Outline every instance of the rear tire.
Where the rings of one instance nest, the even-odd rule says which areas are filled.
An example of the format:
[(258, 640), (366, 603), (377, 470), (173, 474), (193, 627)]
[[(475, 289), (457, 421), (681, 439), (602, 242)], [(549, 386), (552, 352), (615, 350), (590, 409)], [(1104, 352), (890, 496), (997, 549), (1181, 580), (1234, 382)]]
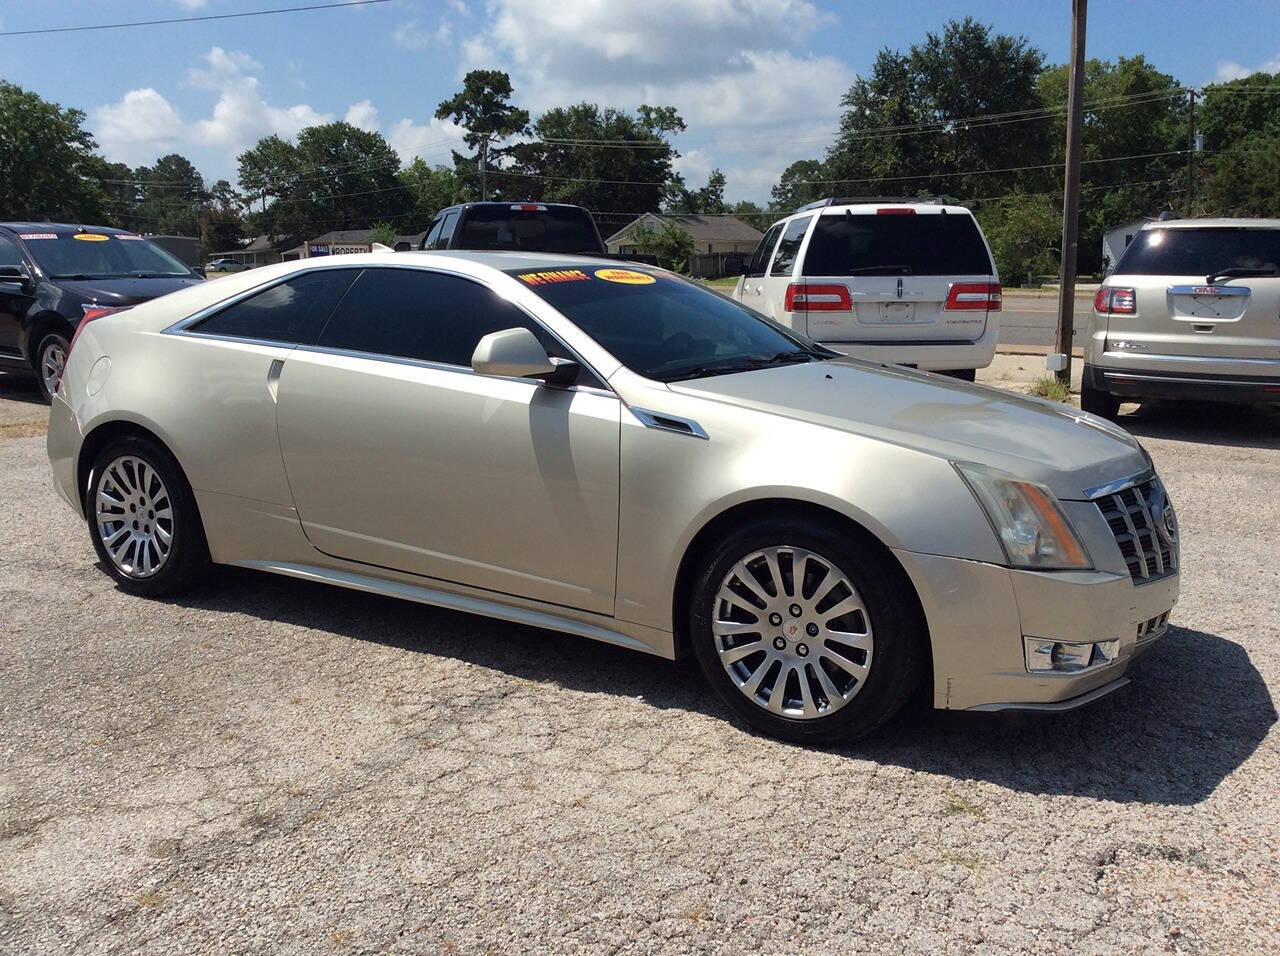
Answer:
[(178, 463), (163, 445), (133, 434), (109, 442), (94, 459), (86, 502), (87, 519), (94, 548), (106, 569), (124, 591), (147, 597), (159, 597), (186, 589), (206, 575), (211, 563), (202, 523), (192, 491)]
[(1081, 394), (1081, 407), (1083, 411), (1114, 421), (1118, 416), (1120, 404), (1120, 399), (1108, 392), (1083, 384)]
[(795, 742), (821, 744), (849, 741), (874, 731), (906, 705), (927, 672), (928, 634), (918, 605), (907, 580), (886, 567), (886, 556), (858, 538), (813, 520), (778, 518), (753, 523), (730, 535), (711, 551), (693, 586), (689, 622), (692, 647), (707, 681), (738, 716), (764, 734)]

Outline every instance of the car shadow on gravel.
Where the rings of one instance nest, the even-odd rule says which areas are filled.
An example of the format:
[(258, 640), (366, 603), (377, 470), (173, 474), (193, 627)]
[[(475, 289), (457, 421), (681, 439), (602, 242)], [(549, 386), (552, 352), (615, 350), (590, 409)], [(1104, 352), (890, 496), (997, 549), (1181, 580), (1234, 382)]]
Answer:
[[(937, 712), (926, 706), (913, 707), (872, 738), (825, 752), (963, 779), (981, 779), (1021, 792), (1082, 795), (1121, 802), (1187, 805), (1202, 801), (1255, 751), (1278, 717), (1266, 684), (1240, 645), (1214, 634), (1174, 627), (1131, 671), (1132, 684), (1092, 706), (1064, 714), (1004, 714)], [(675, 662), (572, 636), (379, 596), (235, 568), (219, 568), (211, 585), (177, 599), (184, 607), (249, 615), (411, 651), (464, 661), (524, 679), (589, 693), (639, 698), (658, 708), (704, 713), (748, 732), (710, 690), (692, 660)]]
[(1135, 436), (1185, 441), (1204, 444), (1265, 449), (1280, 449), (1280, 405), (1236, 405), (1207, 402), (1149, 402), (1141, 405), (1133, 412), (1119, 416), (1116, 422)]

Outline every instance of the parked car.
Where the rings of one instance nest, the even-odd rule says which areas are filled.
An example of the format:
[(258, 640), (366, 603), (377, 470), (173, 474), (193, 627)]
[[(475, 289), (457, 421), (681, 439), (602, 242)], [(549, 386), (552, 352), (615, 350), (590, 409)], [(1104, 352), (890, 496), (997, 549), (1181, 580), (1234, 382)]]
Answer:
[(1151, 399), (1198, 399), (1248, 403), (1280, 403), (1280, 219), (1195, 219), (1159, 221), (1143, 226), (1097, 292), (1090, 316), (1084, 362), (1081, 403), (1084, 410), (1114, 419), (1121, 403)]
[(965, 207), (918, 201), (826, 199), (803, 207), (767, 230), (731, 297), (840, 352), (868, 360), (946, 372), (973, 382), (976, 369), (989, 366), (995, 354), (1002, 298), (1000, 282), (986, 239), (972, 214)]
[(206, 270), (210, 272), (215, 272), (231, 273), (244, 271), (247, 267), (245, 264), (231, 257), (222, 257), (211, 261), (206, 265)]
[(568, 204), (531, 202), (486, 201), (465, 203), (445, 208), (435, 215), (418, 249), (425, 250), (513, 251), (585, 255), (658, 265), (657, 256), (645, 254), (609, 254), (591, 213), (582, 207)]
[(51, 410), (48, 447), (56, 488), (87, 525), (101, 564), (128, 593), (159, 596), (205, 580), (212, 560), (560, 630), (671, 658), (690, 651), (731, 709), (760, 730), (795, 740), (831, 741), (871, 732), (928, 680), (938, 708), (1066, 710), (1123, 687), (1128, 664), (1164, 632), (1179, 589), (1177, 521), (1148, 455), (1124, 429), (1062, 406), (906, 369), (851, 360), (716, 293), (661, 269), (620, 268), (608, 260), (559, 256), (410, 252), (341, 256), (268, 266), (84, 323)]
[(35, 370), (41, 396), (48, 402), (61, 375), (69, 345), (85, 314), (97, 308), (129, 306), (202, 281), (200, 276), (169, 253), (133, 233), (108, 227), (42, 223), (0, 223), (0, 369)]

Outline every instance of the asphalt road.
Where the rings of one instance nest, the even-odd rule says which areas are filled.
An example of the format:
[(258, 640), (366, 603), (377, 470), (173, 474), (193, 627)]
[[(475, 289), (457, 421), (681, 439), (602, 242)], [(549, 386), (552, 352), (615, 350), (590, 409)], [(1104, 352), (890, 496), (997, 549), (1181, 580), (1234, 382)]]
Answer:
[(813, 750), (752, 736), (712, 697), (694, 668), (575, 638), (282, 578), (224, 568), (202, 590), (169, 602), (126, 597), (97, 566), (84, 526), (52, 492), (41, 437), (0, 438), (0, 952), (816, 952), (820, 951), (1261, 952), (1280, 950), (1280, 744), (1275, 701), (1280, 688), (1280, 502), (1280, 414), (1154, 405), (1122, 420), (1150, 449), (1180, 511), (1185, 574), (1171, 632), (1134, 668), (1132, 686), (1089, 709), (1057, 717), (914, 713), (858, 746)]
[[(1020, 346), (1053, 347), (1056, 343), (1056, 335), (1058, 316), (1058, 299), (1052, 296), (1036, 297), (1005, 291), (1001, 315), (998, 342), (1000, 346)], [(1087, 331), (1087, 323), (1091, 308), (1091, 298), (1077, 296), (1075, 301), (1074, 324), (1074, 346), (1083, 347)]]

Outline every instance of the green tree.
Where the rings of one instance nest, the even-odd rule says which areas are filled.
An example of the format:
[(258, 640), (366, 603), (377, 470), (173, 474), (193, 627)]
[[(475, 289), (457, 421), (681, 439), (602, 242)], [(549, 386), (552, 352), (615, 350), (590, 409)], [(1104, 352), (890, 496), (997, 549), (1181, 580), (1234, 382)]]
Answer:
[(240, 156), (241, 188), (248, 195), (273, 198), (249, 218), (255, 233), (304, 238), (332, 230), (366, 228), (381, 220), (411, 226), (412, 206), (409, 193), (399, 176), (399, 157), (379, 133), (366, 131), (341, 121), (303, 129), (294, 145), (270, 136)]
[(1203, 201), (1197, 204), (1197, 212), (1237, 216), (1280, 217), (1280, 74), (1257, 73), (1237, 80), (1206, 87), (1202, 105), (1198, 113), (1199, 130), (1203, 133), (1206, 151), (1200, 159)]
[(571, 106), (554, 108), (539, 116), (533, 127), (535, 141), (516, 145), (510, 150), (514, 165), (500, 178), (503, 195), (582, 205), (594, 213), (605, 237), (631, 221), (636, 213), (660, 209), (667, 186), (672, 180), (672, 162), (678, 155), (669, 143), (669, 136), (686, 128), (674, 108), (641, 105), (634, 114), (585, 102)]
[(694, 251), (694, 240), (689, 232), (675, 223), (666, 221), (658, 231), (654, 245), (654, 250), (663, 266), (679, 273), (689, 274), (690, 266)]
[(762, 232), (766, 230), (777, 217), (756, 203), (749, 200), (741, 200), (734, 204), (731, 210), (732, 214)]
[(724, 214), (728, 212), (728, 206), (723, 198), (726, 181), (724, 174), (718, 168), (711, 171), (706, 185), (695, 190), (688, 190), (685, 186), (682, 178), (672, 182), (668, 190), (669, 197), (663, 207), (664, 211), (676, 214), (707, 215)]
[(102, 221), (106, 198), (100, 180), (110, 167), (94, 154), (95, 142), (83, 125), (86, 115), (78, 109), (64, 109), (16, 85), (0, 80), (0, 219), (55, 219), (92, 222)]
[(1280, 136), (1280, 73), (1266, 73), (1260, 72), (1237, 80), (1206, 86), (1197, 115), (1197, 128), (1204, 136), (1206, 150), (1211, 152), (1230, 148), (1252, 134), (1260, 132), (1272, 136)]
[(1280, 218), (1280, 137), (1260, 131), (1244, 137), (1213, 157), (1210, 173), (1204, 184), (1205, 203), (1214, 213), (1229, 216)]
[(527, 132), (530, 118), (526, 110), (513, 106), (510, 101), (513, 91), (508, 73), (496, 70), (472, 70), (464, 76), (463, 89), (447, 100), (440, 103), (435, 113), (436, 119), (451, 119), (465, 130), (464, 142), (475, 152), (471, 158), (463, 157), (455, 152), (455, 165), (467, 159), (478, 167), (482, 200), (488, 198), (487, 177), (489, 168), (496, 164), (506, 150), (498, 145), (516, 135)]
[(468, 197), (463, 184), (454, 170), (444, 166), (432, 166), (417, 156), (399, 175), (409, 197), (412, 211), (407, 220), (406, 228), (415, 231), (423, 230), (439, 210)]
[(372, 243), (379, 243), (388, 246), (393, 246), (396, 240), (397, 232), (393, 225), (389, 222), (384, 220), (376, 223), (371, 227), (369, 234), (369, 241)]
[(858, 79), (844, 97), (840, 132), (827, 157), (831, 191), (848, 194), (980, 196), (1019, 185), (1023, 178), (1016, 174), (993, 175), (990, 171), (1029, 164), (1046, 153), (1047, 131), (1045, 123), (994, 124), (973, 117), (1038, 109), (1042, 104), (1035, 85), (1045, 57), (1024, 38), (999, 33), (971, 18), (947, 22), (941, 34), (930, 33), (906, 53), (881, 50), (869, 75)]
[(779, 180), (771, 189), (771, 207), (783, 214), (788, 214), (801, 206), (825, 197), (837, 194), (826, 184), (817, 181), (828, 178), (825, 164), (819, 160), (806, 159), (795, 161), (783, 171)]
[(1061, 237), (1061, 207), (1046, 195), (1014, 194), (992, 203), (984, 204), (978, 208), (976, 214), (991, 247), (998, 271), (1004, 284), (1010, 286), (1020, 285), (1033, 276), (1056, 272), (1059, 264)]
[(200, 231), (199, 220), (211, 197), (204, 184), (203, 178), (190, 161), (178, 154), (170, 154), (158, 159), (154, 167), (140, 167), (134, 172), (142, 185), (138, 209), (149, 230), (156, 233), (190, 236), (198, 236)]

